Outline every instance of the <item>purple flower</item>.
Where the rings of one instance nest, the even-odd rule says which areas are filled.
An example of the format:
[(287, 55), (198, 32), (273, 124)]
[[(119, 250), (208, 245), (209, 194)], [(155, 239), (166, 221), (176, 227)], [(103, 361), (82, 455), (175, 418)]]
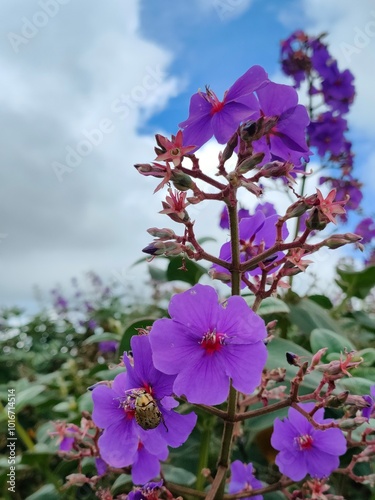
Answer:
[[(248, 491), (250, 492), (255, 489), (258, 489), (263, 487), (262, 483), (254, 477), (253, 470), (253, 466), (251, 463), (245, 464), (238, 460), (235, 460), (231, 465), (231, 477), (228, 491), (230, 494), (244, 491)], [(244, 497), (243, 500), (263, 500), (263, 495), (256, 495), (249, 497)]]
[[(253, 216), (242, 219), (239, 225), (240, 249), (240, 261), (244, 262), (258, 255), (273, 246), (276, 240), (276, 224), (278, 220), (278, 216), (274, 215), (267, 217), (258, 209)], [(221, 248), (219, 258), (227, 262), (232, 262), (231, 242), (227, 242)], [(262, 267), (264, 267), (272, 262), (284, 258), (283, 252), (277, 252), (266, 261), (262, 263)], [(255, 268), (247, 272), (245, 276), (255, 276), (261, 274), (261, 268), (258, 264)], [(228, 270), (216, 264), (212, 267), (220, 273), (229, 274)], [(284, 224), (282, 236), (285, 241), (288, 235), (287, 229)]]
[(306, 77), (306, 73), (309, 73), (311, 69), (311, 62), (310, 58), (306, 53), (306, 46), (309, 40), (306, 34), (303, 31), (299, 30), (292, 34), (289, 38), (281, 42), (281, 57), (282, 69), (285, 74), (293, 77), (295, 81), (295, 85), (298, 89), (302, 81), (304, 81)]
[(256, 91), (260, 105), (260, 116), (265, 120), (265, 124), (270, 123), (270, 129), (267, 124), (265, 136), (253, 142), (254, 152), (263, 152), (265, 155), (262, 164), (275, 160), (289, 161), (297, 166), (301, 164), (301, 157), (306, 161), (309, 161), (310, 152), (306, 142), (306, 128), (310, 121), (306, 108), (302, 105), (298, 104), (298, 95), (295, 89), (290, 86), (270, 82), (269, 84), (261, 88)]
[(370, 217), (362, 220), (356, 227), (354, 231), (354, 233), (359, 235), (363, 237), (362, 238), (361, 243), (364, 244), (370, 243), (373, 238), (375, 238), (375, 221), (371, 218)]
[(160, 491), (161, 493), (161, 488), (163, 484), (163, 480), (158, 482), (150, 482), (135, 490), (129, 493), (127, 497), (128, 500), (156, 500), (159, 496)]
[(220, 101), (211, 89), (206, 88), (206, 92), (199, 92), (193, 95), (190, 102), (189, 114), (189, 118), (178, 125), (183, 129), (184, 144), (196, 146), (195, 151), (204, 145), (213, 135), (220, 144), (225, 144), (236, 131), (242, 121), (246, 120), (260, 108), (253, 92), (268, 82), (268, 78), (266, 73), (262, 67), (258, 66), (253, 66), (232, 85), (229, 90), (225, 92), (223, 101)]
[[(229, 215), (228, 210), (226, 206), (224, 206), (220, 216), (220, 224), (219, 224), (222, 229), (229, 229)], [(249, 211), (245, 209), (239, 209), (238, 212), (238, 219), (239, 221), (243, 219), (244, 218), (251, 216), (250, 215)]]
[[(185, 441), (196, 423), (196, 417), (194, 413), (182, 415), (171, 410), (178, 403), (172, 398), (174, 377), (160, 372), (153, 366), (151, 348), (148, 336), (135, 336), (130, 340), (133, 353), (134, 365), (132, 365), (128, 357), (124, 355), (124, 361), (127, 371), (116, 376), (111, 387), (100, 385), (95, 387), (92, 395), (94, 403), (93, 418), (95, 424), (104, 430), (98, 442), (101, 456), (108, 464), (114, 467), (124, 467), (133, 464), (133, 472), (138, 482), (144, 482), (154, 477), (156, 468), (156, 461), (167, 458), (167, 446), (178, 447)], [(159, 425), (153, 429), (146, 430), (138, 424), (135, 418), (136, 410), (135, 403), (139, 390), (143, 390), (152, 398), (161, 414), (162, 418)]]
[[(313, 477), (320, 479), (330, 475), (339, 465), (339, 457), (346, 452), (346, 440), (341, 430), (337, 428), (331, 428), (324, 430), (317, 430), (303, 415), (291, 407), (288, 412), (288, 418), (281, 420), (277, 418), (274, 423), (274, 430), (271, 439), (271, 445), (279, 452), (276, 457), (276, 462), (281, 472), (295, 481), (300, 481), (308, 474)], [(314, 415), (314, 420), (318, 423), (329, 423), (330, 419), (324, 420), (324, 409), (319, 409)], [(314, 403), (308, 403), (299, 405), (305, 411), (310, 412), (314, 407)]]
[(346, 148), (346, 143), (344, 133), (347, 129), (347, 121), (339, 116), (334, 116), (331, 112), (327, 112), (320, 115), (319, 116), (317, 121), (311, 122), (308, 128), (308, 132), (310, 137), (310, 145), (317, 148), (319, 155), (323, 157), (328, 151), (337, 156)]
[(362, 397), (371, 405), (367, 408), (362, 409), (362, 416), (368, 419), (373, 418), (375, 418), (375, 385), (372, 385), (370, 389), (370, 395), (366, 395)]
[(338, 111), (340, 114), (344, 114), (349, 111), (349, 107), (353, 102), (355, 94), (355, 88), (353, 84), (354, 77), (348, 69), (343, 72), (339, 71), (336, 61), (329, 66), (329, 72), (322, 84), (322, 91), (326, 102), (334, 111)]
[(97, 474), (100, 476), (104, 475), (106, 472), (108, 468), (108, 464), (101, 458), (99, 457), (95, 459), (95, 465), (97, 470)]
[(277, 213), (275, 209), (273, 204), (268, 202), (263, 203), (265, 204), (258, 204), (255, 208), (255, 212), (260, 211), (267, 217), (274, 215), (278, 214)]
[(107, 341), (99, 342), (98, 349), (100, 352), (105, 353), (114, 352), (114, 354), (117, 350), (119, 343), (118, 341), (109, 341), (111, 340)]
[(198, 284), (189, 290), (172, 297), (169, 307), (169, 313), (172, 319), (160, 319), (155, 322), (150, 333), (150, 339), (155, 367), (166, 373), (177, 376), (172, 387), (177, 395), (185, 395), (189, 402), (211, 405), (221, 404), (228, 398), (230, 378), (235, 389), (248, 394), (252, 392), (260, 383), (262, 371), (266, 362), (267, 352), (263, 340), (267, 334), (263, 320), (252, 311), (241, 296), (233, 296), (227, 299), (225, 307), (218, 302), (218, 295), (212, 287)]

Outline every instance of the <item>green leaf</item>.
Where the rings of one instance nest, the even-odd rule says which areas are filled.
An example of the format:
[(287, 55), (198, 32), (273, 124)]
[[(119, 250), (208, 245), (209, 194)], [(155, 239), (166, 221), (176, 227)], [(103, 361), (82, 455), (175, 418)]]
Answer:
[(118, 355), (122, 355), (124, 351), (130, 351), (130, 341), (132, 336), (137, 334), (137, 328), (145, 328), (152, 325), (157, 318), (145, 317), (144, 318), (140, 318), (126, 325), (125, 329), (118, 348)]
[(26, 498), (25, 500), (59, 500), (61, 497), (59, 492), (58, 492), (53, 484), (47, 484), (43, 486), (38, 490), (38, 491), (31, 495)]
[(365, 299), (371, 290), (375, 285), (375, 266), (371, 266), (361, 271), (354, 271), (350, 269), (336, 269), (340, 279), (335, 281), (340, 287), (344, 291), (348, 297), (357, 297), (361, 299)]
[[(270, 297), (263, 300), (257, 312), (261, 316), (263, 316), (283, 313), (288, 314), (290, 313), (290, 308), (285, 302), (280, 299), (274, 297)], [(244, 298), (250, 307), (254, 304), (255, 296), (244, 296)]]
[(17, 393), (16, 398), (16, 411), (18, 412), (22, 410), (25, 406), (29, 405), (34, 406), (34, 399), (46, 389), (46, 385), (31, 385), (30, 387)]
[(212, 237), (207, 236), (205, 237), (200, 238), (197, 240), (200, 245), (202, 245), (207, 242), (214, 242), (218, 241), (216, 239)]
[(337, 333), (327, 329), (321, 328), (315, 328), (311, 333), (310, 338), (310, 342), (311, 348), (314, 353), (320, 349), (326, 347), (328, 348), (326, 355), (334, 353), (340, 353), (347, 349), (348, 351), (355, 350), (355, 346), (345, 337)]
[(341, 385), (346, 389), (350, 390), (352, 394), (356, 394), (361, 395), (370, 394), (370, 387), (374, 384), (370, 380), (360, 377), (352, 377), (346, 378), (340, 380)]
[(375, 332), (375, 319), (369, 316), (369, 315), (362, 311), (355, 311), (351, 313), (351, 316), (355, 319), (356, 323), (360, 324), (362, 327), (372, 332)]
[(148, 268), (149, 273), (151, 277), (151, 279), (157, 282), (165, 282), (168, 280), (166, 270), (162, 269), (159, 268), (155, 266), (149, 265)]
[(118, 340), (119, 336), (113, 333), (109, 333), (105, 332), (106, 333), (92, 335), (86, 339), (82, 342), (82, 345), (93, 344), (101, 342), (116, 340)]
[[(364, 360), (361, 366), (370, 366), (374, 365), (375, 367), (375, 348), (373, 348), (369, 347), (358, 351), (357, 354)], [(374, 380), (375, 382), (375, 377)]]
[(329, 298), (324, 295), (316, 294), (308, 296), (308, 299), (316, 303), (325, 309), (329, 310), (333, 308), (333, 304)]
[[(167, 269), (167, 277), (168, 281), (172, 281), (176, 280), (186, 282), (193, 286), (198, 283), (199, 280), (203, 274), (207, 273), (207, 270), (202, 266), (190, 260), (186, 259), (184, 265), (181, 257), (178, 257), (171, 259)], [(181, 267), (183, 267), (187, 270), (182, 270)]]
[(181, 468), (175, 467), (169, 464), (163, 464), (162, 467), (165, 478), (168, 481), (188, 486), (192, 486), (196, 481), (196, 476), (192, 473), (186, 470)]
[(290, 321), (298, 326), (302, 332), (308, 335), (316, 328), (323, 328), (340, 333), (340, 326), (329, 314), (326, 309), (309, 299), (303, 299), (297, 304), (290, 304), (290, 315), (289, 317)]

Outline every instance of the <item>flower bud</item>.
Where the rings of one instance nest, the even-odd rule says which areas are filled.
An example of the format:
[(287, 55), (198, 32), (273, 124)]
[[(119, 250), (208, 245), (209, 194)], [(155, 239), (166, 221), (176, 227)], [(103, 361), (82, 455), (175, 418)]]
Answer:
[(249, 157), (245, 159), (236, 167), (236, 171), (241, 174), (245, 174), (251, 170), (262, 161), (265, 155), (264, 153), (260, 152), (256, 153)]
[(194, 187), (194, 183), (190, 176), (182, 172), (176, 172), (176, 170), (173, 170), (171, 176), (171, 180), (173, 183), (174, 187), (180, 191), (186, 191)]
[(212, 280), (213, 279), (217, 279), (223, 282), (223, 283), (227, 283), (231, 281), (231, 276), (229, 272), (227, 273), (218, 271), (214, 269), (210, 269), (208, 272), (208, 273)]
[(348, 397), (349, 395), (349, 391), (345, 391), (337, 395), (332, 395), (328, 397), (325, 401), (325, 407), (334, 408), (338, 408), (342, 406)]
[(238, 143), (238, 136), (237, 131), (236, 131), (229, 140), (222, 153), (220, 153), (219, 158), (220, 163), (223, 164), (232, 156), (234, 150)]
[(240, 180), (240, 185), (256, 196), (259, 197), (263, 194), (263, 190), (257, 185), (252, 182), (243, 179)]
[(340, 247), (349, 243), (355, 243), (361, 240), (363, 238), (359, 236), (352, 233), (346, 233), (344, 234), (335, 234), (328, 238), (325, 242), (324, 246), (326, 246), (331, 249), (335, 249)]
[(339, 427), (340, 429), (348, 431), (349, 430), (353, 430), (360, 426), (368, 420), (365, 417), (357, 416), (358, 417), (346, 419), (339, 423)]
[(286, 220), (291, 219), (289, 218), (299, 217), (304, 214), (307, 210), (311, 208), (303, 199), (299, 199), (299, 200), (292, 204), (286, 211), (284, 218)]
[(161, 229), (153, 227), (154, 228), (150, 228), (146, 231), (152, 236), (164, 240), (168, 240), (173, 239), (177, 236), (176, 235), (173, 230), (166, 228), (161, 228)]
[(288, 363), (289, 364), (295, 366), (300, 366), (299, 361), (299, 356), (291, 352), (286, 352), (286, 359)]
[(367, 401), (362, 396), (356, 395), (349, 395), (346, 400), (345, 404), (347, 405), (354, 406), (358, 409), (368, 408), (372, 406), (372, 404)]
[(324, 356), (328, 349), (327, 347), (323, 347), (325, 348), (321, 348), (318, 352), (313, 355), (310, 367), (312, 368), (316, 366), (320, 363), (322, 357)]
[(321, 212), (315, 208), (305, 223), (307, 228), (311, 230), (324, 230), (327, 225), (327, 218), (321, 214)]

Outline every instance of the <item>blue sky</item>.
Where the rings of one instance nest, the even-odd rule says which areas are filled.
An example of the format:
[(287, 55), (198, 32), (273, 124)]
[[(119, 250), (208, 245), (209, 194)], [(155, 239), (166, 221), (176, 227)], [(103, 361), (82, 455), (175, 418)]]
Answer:
[[(143, 0), (96, 2), (88, 0), (20, 0), (16, 2), (2, 2), (0, 9), (0, 63), (2, 68), (1, 117), (2, 133), (0, 137), (2, 156), (0, 210), (0, 305), (18, 304), (34, 308), (33, 286), (38, 285), (43, 293), (91, 270), (129, 286), (142, 287), (146, 277), (145, 267), (132, 268), (131, 264), (142, 256), (141, 249), (151, 241), (146, 228), (169, 225), (169, 220), (158, 214), (165, 192), (151, 195), (157, 181), (139, 176), (133, 167), (135, 163), (153, 161), (154, 133), (175, 134), (179, 122), (187, 118), (190, 96), (208, 83), (219, 96), (253, 64), (262, 64), (274, 81), (286, 82), (278, 66), (279, 42), (298, 27), (314, 34), (329, 31), (327, 41), (342, 70), (348, 67), (356, 77), (358, 96), (349, 117), (357, 160), (357, 172), (365, 184), (366, 206), (373, 215), (372, 201), (375, 194), (375, 145), (373, 128), (375, 64), (375, 8), (372, 0), (356, 4), (350, 0), (191, 0), (187, 1), (161, 0), (154, 2)], [(226, 236), (216, 227), (219, 208), (204, 207), (205, 219), (196, 211), (197, 227), (202, 235), (211, 234), (222, 244)], [(210, 143), (202, 152), (205, 162), (217, 154), (217, 148)], [(332, 261), (331, 255), (320, 261), (319, 269)], [(353, 47), (350, 56), (344, 49)]]

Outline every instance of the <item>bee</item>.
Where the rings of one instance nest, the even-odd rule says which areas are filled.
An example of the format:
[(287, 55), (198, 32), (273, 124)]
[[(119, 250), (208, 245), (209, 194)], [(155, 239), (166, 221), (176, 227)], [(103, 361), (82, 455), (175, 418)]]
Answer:
[(166, 428), (162, 414), (159, 409), (155, 400), (147, 391), (143, 389), (138, 389), (134, 395), (135, 397), (135, 417), (137, 424), (145, 430), (155, 429), (162, 421)]

